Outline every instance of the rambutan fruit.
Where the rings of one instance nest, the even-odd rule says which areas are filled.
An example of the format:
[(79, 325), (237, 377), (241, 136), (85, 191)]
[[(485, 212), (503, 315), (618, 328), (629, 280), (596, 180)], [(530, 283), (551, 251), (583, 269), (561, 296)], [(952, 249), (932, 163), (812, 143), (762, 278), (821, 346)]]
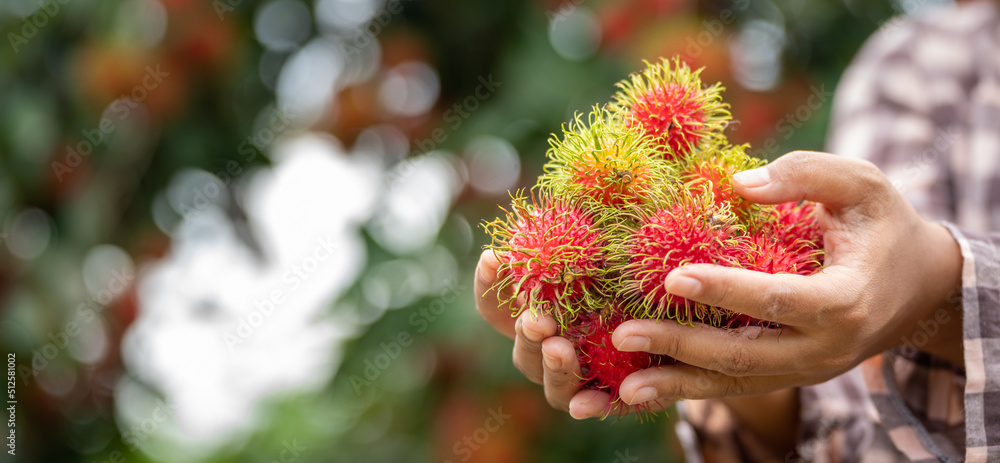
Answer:
[(699, 74), (701, 70), (693, 71), (679, 59), (675, 59), (672, 66), (670, 61), (661, 58), (657, 64), (647, 63), (647, 68), (640, 73), (635, 73), (616, 85), (621, 89), (614, 96), (611, 111), (621, 114), (627, 125), (640, 127), (661, 149), (662, 155), (668, 159), (679, 159), (689, 154), (695, 149), (712, 143), (714, 138), (720, 136), (731, 119), (727, 104), (722, 101), (721, 93), (724, 88), (718, 83), (710, 87), (703, 87)]
[(613, 207), (625, 204), (637, 204), (643, 201), (650, 191), (661, 188), (668, 177), (672, 177), (671, 165), (661, 160), (639, 128), (626, 126), (620, 118), (615, 118), (605, 109), (595, 106), (585, 124), (579, 113), (567, 128), (564, 124), (562, 139), (553, 136), (549, 141), (551, 147), (547, 154), (550, 160), (545, 166), (545, 173), (539, 180), (539, 184), (551, 190), (556, 197), (569, 198), (588, 198), (600, 204)]
[[(822, 267), (823, 238), (817, 215), (817, 204), (813, 202), (802, 201), (784, 203), (773, 206), (770, 219), (761, 225), (759, 231), (751, 232), (757, 242), (770, 241), (776, 243), (770, 246), (779, 246), (792, 256), (787, 257), (788, 263), (777, 265), (780, 271), (772, 271), (767, 273), (796, 273), (806, 275), (814, 273)], [(757, 247), (764, 249), (768, 248), (768, 243), (757, 243)], [(789, 266), (794, 264), (794, 268)]]
[(722, 207), (727, 202), (735, 214), (742, 219), (753, 219), (760, 209), (756, 204), (745, 200), (734, 191), (731, 178), (734, 173), (762, 166), (764, 162), (746, 154), (747, 144), (736, 146), (715, 146), (701, 152), (694, 153), (683, 161), (681, 177), (689, 189), (696, 195), (701, 194), (711, 193), (715, 200), (717, 206)]
[[(501, 264), (498, 270), (499, 279), (493, 288), (506, 299), (500, 302), (515, 311), (515, 315), (525, 308), (540, 312), (551, 313), (563, 326), (574, 318), (577, 311), (596, 307), (597, 296), (601, 294), (601, 279), (605, 273), (605, 252), (606, 240), (604, 226), (571, 202), (555, 199), (544, 193), (537, 200), (533, 194), (530, 202), (523, 197), (515, 197), (505, 219), (498, 219), (484, 226), (494, 239), (490, 247), (497, 253)], [(515, 307), (514, 300), (523, 299), (523, 306)]]
[[(621, 323), (632, 318), (619, 300), (608, 303), (603, 309), (581, 315), (563, 335), (574, 344), (582, 373), (581, 386), (586, 389), (606, 391), (611, 397), (605, 413), (606, 417), (621, 401), (619, 390), (622, 382), (628, 375), (641, 370), (657, 366), (674, 364), (675, 360), (669, 356), (653, 354), (646, 352), (623, 352), (616, 349), (612, 342), (612, 334)], [(641, 404), (637, 411), (648, 410), (648, 404)], [(624, 406), (618, 410), (625, 410)]]
[(663, 283), (672, 270), (689, 263), (708, 263), (736, 267), (739, 263), (738, 257), (741, 253), (739, 238), (744, 230), (727, 206), (718, 207), (710, 194), (696, 197), (682, 196), (671, 202), (657, 206), (653, 212), (635, 209), (635, 228), (630, 232), (617, 235), (613, 242), (610, 259), (617, 264), (619, 275), (619, 297), (638, 301), (636, 316), (640, 318), (671, 318), (687, 325), (697, 321), (718, 325), (722, 313), (714, 308), (669, 294)]
[(817, 215), (817, 203), (807, 201), (789, 202), (773, 206), (773, 219), (765, 225), (764, 232), (772, 234), (778, 237), (789, 247), (793, 247), (797, 244), (803, 242), (814, 244), (817, 249), (823, 249), (823, 238)]
[(761, 272), (772, 274), (785, 273), (789, 274), (810, 275), (816, 272), (822, 265), (817, 258), (823, 253), (814, 247), (813, 243), (804, 241), (796, 241), (790, 244), (785, 240), (769, 234), (752, 234), (745, 237), (742, 241), (745, 245), (739, 247), (744, 251), (740, 255), (740, 267)]

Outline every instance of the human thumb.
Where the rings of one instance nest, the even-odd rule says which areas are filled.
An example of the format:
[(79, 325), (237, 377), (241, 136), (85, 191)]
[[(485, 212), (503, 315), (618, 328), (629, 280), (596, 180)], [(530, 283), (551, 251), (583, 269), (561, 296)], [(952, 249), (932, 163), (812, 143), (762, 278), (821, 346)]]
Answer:
[(795, 151), (784, 155), (768, 165), (734, 174), (732, 179), (734, 188), (743, 198), (756, 203), (773, 204), (802, 200), (819, 202), (831, 209), (837, 209), (862, 203), (871, 198), (883, 195), (893, 186), (877, 167), (866, 161), (841, 157), (825, 153), (804, 151)]

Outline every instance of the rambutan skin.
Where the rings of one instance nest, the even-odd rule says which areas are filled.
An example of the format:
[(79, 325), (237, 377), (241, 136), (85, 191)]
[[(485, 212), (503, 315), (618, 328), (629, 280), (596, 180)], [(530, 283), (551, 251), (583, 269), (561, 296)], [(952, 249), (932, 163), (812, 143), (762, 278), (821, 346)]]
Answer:
[(513, 300), (524, 298), (524, 305), (516, 310), (526, 309), (551, 313), (562, 323), (569, 322), (578, 310), (593, 306), (595, 294), (600, 294), (601, 279), (606, 270), (604, 250), (606, 239), (601, 223), (597, 223), (577, 206), (571, 203), (542, 196), (540, 200), (515, 198), (505, 221), (498, 220), (485, 225), (495, 241), (491, 247), (500, 257), (501, 265), (498, 270), (501, 277), (495, 287), (499, 294), (507, 294), (506, 304), (514, 310)]
[(615, 241), (612, 260), (619, 264), (619, 297), (639, 301), (636, 315), (642, 318), (670, 318), (689, 324), (695, 321), (717, 320), (718, 315), (713, 308), (669, 294), (663, 283), (672, 270), (689, 263), (708, 263), (736, 267), (739, 263), (738, 257), (741, 252), (737, 238), (743, 232), (728, 208), (717, 208), (710, 195), (693, 199), (688, 198), (657, 208), (653, 213), (640, 213), (635, 230)]
[(674, 364), (675, 360), (669, 356), (639, 352), (623, 352), (616, 349), (612, 342), (613, 331), (623, 322), (632, 319), (619, 301), (614, 301), (601, 310), (581, 315), (563, 335), (574, 344), (581, 365), (582, 375), (581, 384), (583, 388), (608, 392), (610, 397), (608, 413), (620, 400), (619, 389), (625, 378), (635, 372), (657, 366)]
[(743, 220), (752, 220), (758, 215), (761, 208), (754, 203), (747, 201), (735, 192), (731, 178), (734, 173), (763, 166), (764, 162), (746, 154), (747, 145), (715, 146), (693, 154), (684, 159), (681, 168), (682, 172), (681, 177), (686, 186), (696, 195), (712, 194), (718, 207), (723, 207), (727, 204), (734, 213)]
[(787, 247), (795, 248), (802, 244), (806, 244), (813, 248), (823, 249), (823, 237), (818, 218), (818, 207), (822, 207), (815, 202), (804, 201), (800, 202), (791, 202), (775, 205), (773, 211), (774, 220), (770, 221), (770, 226), (764, 231), (779, 237)]
[(687, 65), (678, 59), (674, 59), (673, 66), (667, 59), (661, 59), (657, 64), (647, 63), (647, 68), (640, 73), (632, 74), (630, 78), (617, 84), (621, 91), (615, 94), (611, 109), (620, 113), (627, 124), (640, 127), (660, 149), (666, 159), (681, 159), (699, 147), (712, 143), (714, 138), (721, 135), (731, 119), (727, 104), (722, 101), (721, 93), (723, 89), (720, 84), (704, 88), (699, 76), (701, 71), (691, 71)]
[(654, 148), (643, 137), (643, 133), (638, 128), (630, 127), (601, 107), (595, 106), (585, 122), (579, 113), (568, 126), (564, 126), (561, 138), (553, 136), (549, 141), (551, 147), (546, 154), (550, 160), (545, 166), (545, 174), (538, 180), (540, 185), (552, 191), (557, 197), (572, 198), (587, 198), (600, 205), (611, 207), (642, 203), (651, 191), (661, 188), (668, 178), (674, 176), (671, 164), (663, 162)]

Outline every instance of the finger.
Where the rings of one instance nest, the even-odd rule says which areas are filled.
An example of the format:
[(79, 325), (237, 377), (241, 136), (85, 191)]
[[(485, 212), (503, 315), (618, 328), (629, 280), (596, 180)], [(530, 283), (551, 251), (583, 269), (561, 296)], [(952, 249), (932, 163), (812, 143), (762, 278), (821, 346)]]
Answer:
[(733, 377), (689, 365), (677, 364), (650, 368), (633, 373), (624, 379), (620, 388), (621, 397), (627, 403), (633, 406), (654, 401), (685, 399), (702, 399), (759, 395), (790, 387), (814, 383), (801, 374), (766, 376)]
[(609, 406), (611, 398), (607, 392), (595, 390), (581, 390), (573, 396), (569, 404), (569, 412), (572, 417), (578, 420), (605, 416), (611, 408)]
[(513, 363), (528, 379), (538, 384), (543, 384), (543, 372), (541, 346), (542, 341), (546, 338), (556, 334), (557, 325), (554, 319), (549, 315), (537, 314), (527, 310), (518, 317), (514, 327), (515, 339), (513, 354)]
[(630, 320), (621, 324), (613, 333), (612, 342), (618, 350), (625, 352), (641, 351), (670, 356), (681, 362), (736, 377), (786, 374), (806, 371), (820, 365), (810, 360), (808, 339), (790, 330), (763, 329), (755, 326), (735, 331), (699, 324), (692, 326), (683, 325), (669, 320)]
[(758, 319), (796, 327), (804, 331), (823, 326), (828, 311), (843, 309), (848, 307), (833, 307), (832, 301), (851, 301), (850, 296), (857, 292), (850, 283), (850, 275), (842, 268), (831, 268), (810, 276), (787, 274), (772, 274), (709, 264), (690, 264), (671, 271), (664, 281), (665, 288), (670, 294), (712, 306), (720, 307)]
[(580, 389), (582, 375), (581, 368), (572, 343), (563, 337), (552, 336), (543, 340), (542, 345), (544, 388), (546, 399), (552, 407), (564, 411), (568, 411), (570, 402), (573, 397)]
[(665, 410), (674, 404), (675, 400), (662, 399), (640, 406), (631, 406), (621, 400), (611, 403), (611, 395), (605, 391), (587, 389), (579, 391), (570, 401), (569, 412), (572, 417), (579, 420), (590, 418), (604, 418), (640, 412), (656, 413)]
[(805, 199), (822, 203), (829, 208), (835, 209), (867, 203), (883, 201), (893, 186), (875, 165), (865, 160), (846, 158), (825, 153), (802, 151), (795, 151), (784, 155), (768, 165), (735, 174), (733, 178), (733, 185), (738, 194), (750, 201), (767, 204), (774, 204)]
[(475, 278), (476, 307), (481, 317), (498, 331), (507, 336), (513, 338), (515, 334), (514, 329), (515, 319), (511, 316), (512, 312), (505, 309), (501, 311), (497, 292), (493, 287), (497, 280), (497, 271), (501, 264), (493, 250), (484, 250), (481, 255), (476, 269)]

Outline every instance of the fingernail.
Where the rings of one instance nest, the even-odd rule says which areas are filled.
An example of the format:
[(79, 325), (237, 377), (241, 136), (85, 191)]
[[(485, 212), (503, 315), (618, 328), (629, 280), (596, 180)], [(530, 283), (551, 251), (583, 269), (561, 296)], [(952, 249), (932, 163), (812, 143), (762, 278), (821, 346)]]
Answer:
[(547, 368), (553, 371), (557, 371), (561, 370), (562, 366), (562, 361), (555, 357), (549, 355), (543, 352), (543, 359)]
[(572, 403), (569, 407), (569, 413), (571, 417), (577, 420), (582, 420), (588, 418), (588, 416), (584, 415), (579, 409), (579, 407), (574, 407)]
[(646, 337), (633, 335), (625, 338), (618, 347), (618, 351), (631, 352), (645, 351), (649, 348), (650, 340)]
[(656, 389), (652, 387), (642, 387), (635, 393), (629, 403), (633, 405), (641, 404), (655, 399), (657, 395)]
[(482, 272), (480, 267), (477, 267), (476, 272), (476, 277), (479, 282), (485, 285), (492, 285), (495, 281), (495, 272), (492, 276), (488, 276)]
[(522, 325), (522, 330), (527, 338), (532, 341), (538, 342), (543, 339), (543, 335), (539, 332), (528, 328)]
[(683, 297), (695, 297), (701, 289), (701, 282), (697, 279), (685, 276), (673, 276), (669, 275), (665, 281), (665, 288), (668, 293)]
[(761, 167), (759, 168), (753, 169), (737, 173), (732, 176), (733, 180), (749, 188), (754, 188), (764, 186), (771, 182), (771, 176), (768, 167)]

